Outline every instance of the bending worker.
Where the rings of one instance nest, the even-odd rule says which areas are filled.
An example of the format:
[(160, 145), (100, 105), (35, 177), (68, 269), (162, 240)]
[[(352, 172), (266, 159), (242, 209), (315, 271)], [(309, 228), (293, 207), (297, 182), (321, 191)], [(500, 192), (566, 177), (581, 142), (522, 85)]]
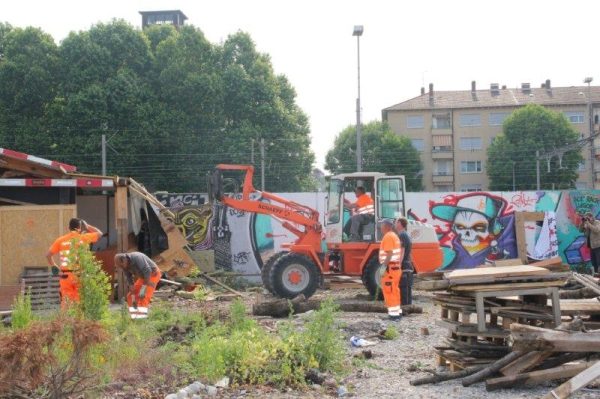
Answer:
[[(52, 273), (58, 275), (60, 272), (61, 276), (59, 281), (61, 301), (63, 305), (69, 300), (75, 302), (79, 302), (79, 281), (76, 274), (78, 270), (77, 260), (71, 255), (72, 244), (79, 245), (95, 243), (102, 237), (102, 233), (98, 228), (88, 224), (82, 219), (72, 218), (69, 223), (69, 228), (70, 232), (56, 239), (50, 247), (46, 255), (48, 262), (52, 268)], [(58, 267), (53, 256), (59, 254), (60, 267)]]
[(140, 307), (147, 308), (149, 305), (157, 285), (161, 278), (161, 272), (155, 262), (143, 253), (139, 252), (131, 252), (129, 253), (120, 253), (115, 256), (115, 266), (122, 269), (130, 285), (130, 289), (127, 295), (127, 302), (129, 307)]
[(344, 202), (346, 207), (355, 210), (355, 214), (351, 218), (344, 228), (344, 233), (350, 236), (350, 241), (360, 241), (361, 239), (359, 233), (362, 226), (371, 222), (374, 217), (374, 204), (373, 200), (366, 192), (364, 187), (359, 186), (355, 188), (356, 202), (352, 203), (345, 199)]
[(398, 235), (393, 230), (393, 222), (388, 219), (383, 219), (380, 223), (383, 238), (380, 245), (379, 254), (379, 262), (381, 266), (386, 268), (381, 280), (381, 284), (385, 305), (387, 309), (390, 320), (395, 321), (400, 320), (402, 316), (400, 286), (401, 276), (402, 278), (401, 265), (403, 253)]
[(402, 273), (400, 289), (401, 293), (401, 305), (408, 305), (412, 304), (412, 291), (414, 267), (412, 262), (411, 253), (412, 242), (408, 233), (407, 232), (408, 221), (405, 217), (400, 217), (396, 220), (395, 225), (396, 231), (400, 239), (403, 250), (403, 256), (401, 266)]

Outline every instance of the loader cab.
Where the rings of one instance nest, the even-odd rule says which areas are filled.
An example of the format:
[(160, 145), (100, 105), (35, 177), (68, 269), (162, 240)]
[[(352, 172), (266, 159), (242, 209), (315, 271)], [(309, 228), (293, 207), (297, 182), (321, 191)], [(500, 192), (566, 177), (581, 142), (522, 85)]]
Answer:
[(325, 219), (327, 242), (331, 244), (355, 241), (351, 239), (348, 233), (352, 215), (356, 213), (356, 209), (351, 209), (347, 204), (356, 202), (356, 187), (363, 187), (367, 195), (373, 199), (374, 215), (364, 218), (364, 222), (359, 230), (358, 242), (377, 242), (381, 240), (381, 234), (375, 222), (383, 218), (396, 218), (405, 215), (405, 188), (403, 176), (387, 176), (382, 173), (361, 172), (357, 173), (343, 174), (330, 177), (329, 189)]

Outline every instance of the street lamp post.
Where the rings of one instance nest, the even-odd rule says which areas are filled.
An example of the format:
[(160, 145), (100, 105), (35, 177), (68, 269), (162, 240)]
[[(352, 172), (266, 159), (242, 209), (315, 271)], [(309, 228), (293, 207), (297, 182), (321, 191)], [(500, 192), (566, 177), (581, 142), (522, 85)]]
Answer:
[(591, 184), (591, 189), (595, 189), (595, 185), (594, 156), (595, 158), (594, 149), (594, 140), (591, 138), (593, 134), (593, 119), (592, 112), (591, 93), (591, 89), (590, 85), (593, 80), (593, 77), (587, 77), (584, 79), (584, 83), (587, 83), (588, 87), (587, 94), (588, 122), (589, 133), (590, 137), (590, 162)]
[(357, 167), (357, 171), (360, 172), (362, 171), (362, 159), (361, 126), (361, 117), (360, 94), (360, 36), (362, 36), (364, 30), (363, 25), (354, 25), (353, 36), (357, 36), (357, 56), (358, 88), (358, 94), (356, 102), (356, 137), (357, 143), (356, 147)]

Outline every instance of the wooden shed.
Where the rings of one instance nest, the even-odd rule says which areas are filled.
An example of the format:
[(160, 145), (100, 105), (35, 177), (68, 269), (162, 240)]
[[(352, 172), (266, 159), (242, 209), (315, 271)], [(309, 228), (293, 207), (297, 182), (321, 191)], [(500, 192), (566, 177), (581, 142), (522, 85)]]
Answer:
[(194, 264), (185, 249), (187, 242), (175, 225), (160, 211), (162, 205), (138, 183), (129, 178), (89, 175), (77, 173), (76, 167), (14, 151), (0, 148), (0, 309), (9, 307), (15, 292), (19, 289), (23, 276), (32, 270), (43, 270), (48, 267), (45, 255), (52, 242), (59, 236), (67, 232), (69, 218), (79, 217), (102, 230), (104, 234), (100, 241), (92, 246), (96, 258), (102, 261), (104, 270), (112, 277), (119, 288), (116, 293), (121, 297), (125, 289), (119, 276), (115, 276), (113, 258), (116, 253), (139, 249), (137, 239), (145, 214), (147, 223), (154, 223), (153, 234), (160, 236), (151, 254), (163, 271), (171, 271), (171, 275), (185, 275)]

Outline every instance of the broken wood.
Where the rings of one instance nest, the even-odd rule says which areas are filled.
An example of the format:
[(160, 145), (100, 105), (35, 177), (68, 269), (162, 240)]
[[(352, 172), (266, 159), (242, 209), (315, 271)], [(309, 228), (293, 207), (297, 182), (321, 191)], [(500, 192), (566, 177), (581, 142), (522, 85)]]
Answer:
[[(302, 294), (290, 301), (286, 299), (280, 299), (272, 301), (259, 303), (254, 304), (252, 310), (253, 315), (260, 316), (285, 317), (289, 315), (291, 311), (296, 314), (319, 309), (322, 301), (315, 299), (306, 300)], [(335, 302), (340, 311), (349, 312), (380, 313), (387, 313), (387, 309), (382, 302), (360, 302), (354, 301), (340, 300)], [(415, 305), (406, 305), (402, 307), (403, 314), (422, 313), (422, 308)]]
[(543, 382), (559, 379), (569, 378), (578, 374), (594, 364), (594, 362), (582, 362), (584, 363), (568, 364), (549, 369), (534, 371), (526, 373), (490, 379), (486, 380), (486, 390), (491, 391), (499, 389), (508, 388), (519, 386), (531, 387)]
[(427, 384), (434, 384), (440, 382), (466, 377), (480, 370), (487, 365), (478, 365), (455, 372), (440, 373), (436, 373), (433, 375), (428, 377), (424, 377), (413, 380), (410, 381), (410, 385), (417, 386)]
[(500, 359), (491, 364), (487, 366), (481, 370), (467, 377), (462, 380), (462, 386), (467, 387), (483, 380), (492, 375), (496, 373), (505, 366), (510, 363), (514, 361), (520, 357), (524, 355), (524, 352), (517, 351), (513, 351)]
[[(585, 287), (580, 289), (568, 290), (564, 290), (560, 291), (560, 299), (582, 299), (593, 298), (599, 295), (590, 288)], [(562, 304), (561, 309), (562, 311)]]
[(210, 281), (235, 294), (242, 297), (247, 297), (247, 295), (236, 290), (232, 288), (218, 280), (204, 273), (202, 273), (198, 276), (200, 277)]
[(573, 273), (573, 278), (579, 283), (585, 287), (588, 288), (593, 291), (598, 295), (600, 295), (600, 287), (594, 280), (583, 275), (581, 275), (577, 273)]
[(513, 323), (510, 327), (513, 344), (513, 350), (530, 350), (561, 352), (600, 352), (600, 333), (596, 332), (574, 332), (570, 333), (562, 331), (553, 330)]
[(584, 352), (575, 352), (571, 353), (558, 354), (544, 361), (539, 367), (539, 369), (548, 369), (552, 368), (557, 367), (566, 363), (573, 362), (585, 358), (586, 358), (590, 355)]
[(446, 280), (423, 280), (421, 281), (415, 281), (414, 286), (414, 290), (431, 291), (446, 290), (450, 286), (450, 282)]
[(541, 399), (561, 399), (568, 398), (572, 394), (576, 392), (600, 376), (600, 360), (592, 366), (584, 370), (566, 382), (550, 392)]

